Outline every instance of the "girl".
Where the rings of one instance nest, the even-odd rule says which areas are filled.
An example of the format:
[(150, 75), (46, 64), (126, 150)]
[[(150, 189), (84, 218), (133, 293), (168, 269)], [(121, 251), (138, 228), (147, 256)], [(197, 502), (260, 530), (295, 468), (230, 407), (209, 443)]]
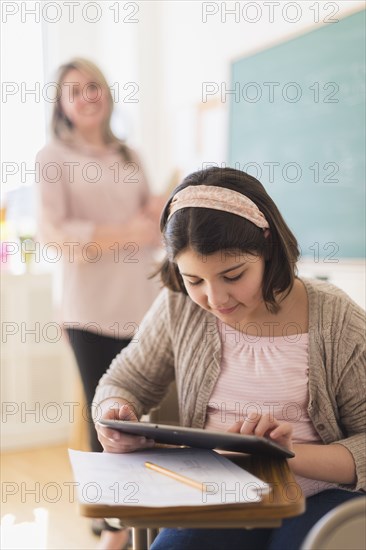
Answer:
[[(115, 355), (130, 342), (136, 327), (157, 294), (157, 286), (147, 279), (153, 264), (153, 248), (160, 241), (157, 218), (150, 214), (152, 198), (137, 154), (113, 134), (110, 123), (113, 107), (113, 99), (104, 75), (91, 61), (77, 58), (60, 67), (57, 82), (58, 92), (52, 115), (52, 140), (38, 153), (37, 162), (39, 167), (38, 206), (40, 236), (44, 242), (56, 242), (62, 248), (63, 276), (62, 318), (78, 365), (91, 419), (91, 406), (97, 383)], [(89, 421), (89, 438), (92, 451), (102, 451), (93, 423)], [(94, 531), (101, 531), (94, 520)], [(102, 522), (101, 527), (108, 527)]]
[[(283, 526), (277, 529), (232, 530), (166, 529), (155, 540), (152, 549), (209, 549), (240, 548), (297, 549), (313, 524), (334, 506), (359, 495), (366, 487), (365, 448), (365, 314), (343, 291), (327, 283), (301, 279), (295, 274), (299, 253), (296, 240), (273, 202), (259, 181), (243, 172), (229, 168), (211, 168), (190, 175), (173, 192), (162, 213), (161, 224), (167, 256), (160, 270), (164, 288), (141, 324), (137, 344), (132, 344), (117, 356), (99, 383), (95, 398), (104, 418), (137, 419), (161, 401), (170, 382), (176, 379), (181, 422), (185, 426), (230, 431), (267, 437), (295, 451), (296, 455), (289, 463), (307, 499), (307, 510), (304, 515), (284, 521)], [(155, 442), (121, 434), (97, 425), (100, 441), (107, 452), (127, 452), (153, 446)]]

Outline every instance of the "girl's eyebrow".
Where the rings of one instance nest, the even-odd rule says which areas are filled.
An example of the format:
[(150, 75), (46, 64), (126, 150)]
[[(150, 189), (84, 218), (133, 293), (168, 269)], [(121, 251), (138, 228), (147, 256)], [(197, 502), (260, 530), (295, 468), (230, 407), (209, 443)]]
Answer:
[[(218, 274), (218, 275), (222, 275), (234, 270), (245, 265), (246, 261), (242, 263), (237, 265), (229, 268), (219, 273)], [(187, 277), (200, 278), (199, 276), (185, 273), (181, 272), (180, 274), (185, 276)]]

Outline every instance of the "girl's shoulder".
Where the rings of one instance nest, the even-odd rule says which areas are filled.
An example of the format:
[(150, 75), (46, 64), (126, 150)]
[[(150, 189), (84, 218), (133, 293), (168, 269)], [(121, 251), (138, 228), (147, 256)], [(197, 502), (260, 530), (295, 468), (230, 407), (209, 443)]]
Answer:
[(366, 328), (366, 317), (365, 310), (360, 307), (346, 292), (334, 285), (326, 281), (307, 279), (301, 279), (304, 284), (308, 294), (309, 302), (309, 330), (319, 331), (327, 333), (329, 337), (329, 341), (340, 341), (352, 347), (358, 343), (364, 343), (364, 336)]
[(360, 306), (343, 290), (333, 284), (323, 280), (304, 278), (300, 278), (304, 285), (307, 291), (309, 299), (309, 302), (316, 300), (318, 303), (331, 304), (343, 305), (345, 307), (354, 307), (364, 312)]

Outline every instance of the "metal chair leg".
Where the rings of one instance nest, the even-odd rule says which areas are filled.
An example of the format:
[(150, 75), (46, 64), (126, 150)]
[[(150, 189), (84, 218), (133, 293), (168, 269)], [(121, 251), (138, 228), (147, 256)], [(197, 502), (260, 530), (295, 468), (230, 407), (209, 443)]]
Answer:
[(157, 536), (159, 532), (159, 529), (155, 528), (148, 528), (147, 532), (147, 536), (148, 548), (150, 549), (151, 546), (154, 540)]
[(133, 528), (132, 533), (133, 534), (132, 539), (132, 546), (133, 550), (146, 550), (149, 548), (148, 543), (148, 534), (147, 529), (143, 528)]

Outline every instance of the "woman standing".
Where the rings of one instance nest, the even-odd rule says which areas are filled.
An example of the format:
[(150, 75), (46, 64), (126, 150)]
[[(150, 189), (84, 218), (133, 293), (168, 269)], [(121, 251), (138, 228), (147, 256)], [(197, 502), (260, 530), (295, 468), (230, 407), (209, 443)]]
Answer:
[(54, 104), (52, 119), (52, 140), (38, 153), (36, 161), (40, 176), (38, 197), (39, 227), (42, 241), (56, 243), (63, 259), (63, 284), (62, 317), (80, 372), (89, 411), (90, 445), (93, 452), (102, 450), (94, 429), (92, 401), (97, 383), (117, 353), (135, 338), (139, 323), (157, 293), (157, 284), (147, 280), (152, 268), (154, 247), (159, 243), (158, 225), (153, 212), (156, 211), (138, 156), (112, 133), (110, 123), (113, 107), (113, 99), (105, 77), (91, 61), (77, 58), (60, 67), (57, 82), (57, 99)]

